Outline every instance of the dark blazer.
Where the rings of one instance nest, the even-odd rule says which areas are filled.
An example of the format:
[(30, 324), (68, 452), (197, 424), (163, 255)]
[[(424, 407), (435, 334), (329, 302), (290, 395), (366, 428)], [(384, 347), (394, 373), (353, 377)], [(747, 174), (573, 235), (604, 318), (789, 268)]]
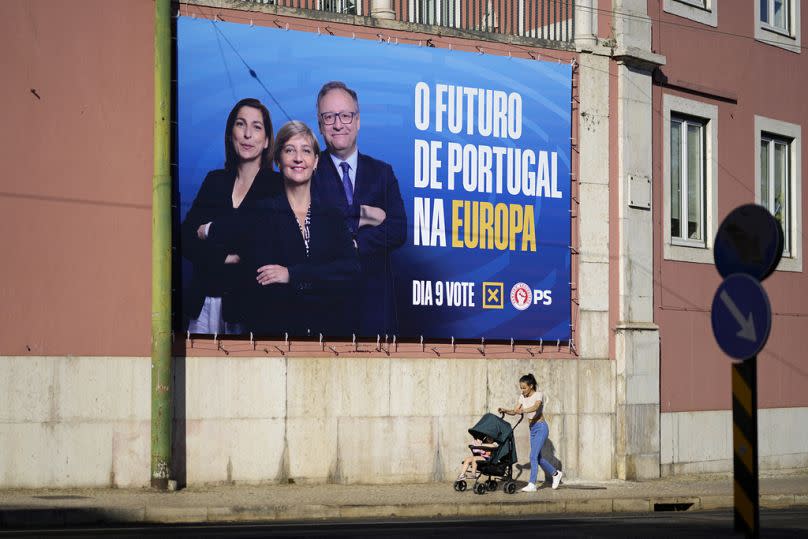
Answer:
[[(308, 257), (302, 234), (285, 194), (281, 192), (261, 202), (254, 225), (248, 234), (251, 244), (246, 260), (251, 272), (251, 297), (247, 329), (263, 335), (317, 336), (320, 332), (327, 337), (341, 336), (348, 337), (356, 330), (355, 300), (353, 296), (360, 270), (357, 253), (341, 212), (335, 208), (323, 205), (317, 195), (312, 192), (309, 250)], [(281, 265), (288, 269), (291, 281), (287, 284), (259, 285), (256, 280), (258, 267), (269, 264)]]
[[(191, 207), (181, 225), (181, 254), (194, 265), (190, 281), (184, 289), (183, 298), (183, 313), (186, 320), (198, 318), (206, 296), (222, 297), (223, 318), (229, 322), (243, 322), (244, 267), (240, 264), (223, 264), (228, 254), (241, 254), (246, 245), (245, 239), (238, 234), (223, 234), (225, 230), (241, 230), (241, 222), (247, 220), (260, 201), (279, 191), (281, 187), (280, 175), (274, 171), (266, 169), (259, 172), (247, 194), (238, 208), (232, 208), (232, 193), (235, 180), (235, 171), (215, 170), (208, 173), (201, 186)], [(212, 222), (206, 240), (200, 240), (197, 235), (198, 226)]]
[[(312, 185), (325, 203), (338, 208), (345, 214), (349, 228), (354, 232), (357, 243), (361, 268), (361, 278), (358, 291), (359, 335), (371, 337), (397, 334), (398, 326), (394, 288), (393, 271), (390, 258), (391, 252), (406, 242), (406, 214), (398, 183), (392, 168), (389, 164), (361, 153), (358, 154), (353, 203), (349, 207), (342, 184), (342, 174), (337, 168), (328, 152), (324, 151), (320, 156), (319, 165)], [(368, 205), (382, 208), (386, 213), (386, 220), (379, 226), (365, 226), (357, 230), (360, 205)]]

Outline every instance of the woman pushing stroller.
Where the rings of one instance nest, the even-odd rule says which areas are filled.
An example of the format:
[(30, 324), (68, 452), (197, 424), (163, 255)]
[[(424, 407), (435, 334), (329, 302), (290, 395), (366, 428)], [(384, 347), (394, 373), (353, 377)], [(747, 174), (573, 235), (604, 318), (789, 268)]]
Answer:
[(544, 419), (543, 412), (544, 396), (542, 392), (538, 391), (535, 377), (531, 374), (526, 374), (519, 379), (521, 393), (516, 406), (510, 409), (499, 407), (498, 411), (509, 415), (526, 414), (529, 420), (530, 436), (530, 475), (529, 484), (520, 490), (524, 492), (534, 492), (538, 489), (536, 484), (538, 471), (537, 464), (542, 468), (547, 476), (552, 478), (552, 489), (557, 489), (561, 482), (562, 472), (558, 470), (548, 461), (541, 456), (541, 450), (548, 437), (549, 431), (548, 426)]

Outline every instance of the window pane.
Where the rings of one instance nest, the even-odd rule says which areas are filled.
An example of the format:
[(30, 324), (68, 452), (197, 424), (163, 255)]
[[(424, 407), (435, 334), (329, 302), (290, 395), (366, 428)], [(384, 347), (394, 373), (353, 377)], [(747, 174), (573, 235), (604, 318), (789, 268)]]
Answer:
[(687, 238), (698, 240), (702, 239), (701, 222), (701, 213), (702, 179), (701, 175), (702, 167), (702, 129), (700, 125), (687, 124), (687, 131), (687, 210), (687, 227)]
[(767, 208), (771, 211), (769, 197), (769, 147), (770, 141), (763, 139), (760, 144), (760, 179), (760, 204)]
[(784, 196), (783, 186), (784, 182), (785, 162), (785, 146), (781, 143), (775, 143), (774, 146), (775, 153), (774, 158), (774, 176), (773, 180), (774, 196), (774, 207), (772, 212), (776, 219), (782, 224)]
[(788, 235), (790, 228), (789, 218), (788, 173), (788, 144), (781, 142), (774, 142), (774, 149), (775, 153), (774, 160), (774, 207), (773, 214), (782, 227), (785, 235), (784, 251), (788, 253), (789, 240)]
[(671, 208), (671, 237), (683, 237), (680, 227), (681, 219), (681, 163), (682, 159), (681, 142), (681, 122), (676, 120), (671, 120), (670, 147), (670, 158), (671, 168), (670, 172), (671, 184), (670, 202)]
[(769, 11), (768, 6), (769, 0), (760, 0), (760, 21), (769, 23)]
[(778, 28), (787, 29), (786, 20), (786, 0), (774, 0), (774, 11), (773, 20), (772, 24)]

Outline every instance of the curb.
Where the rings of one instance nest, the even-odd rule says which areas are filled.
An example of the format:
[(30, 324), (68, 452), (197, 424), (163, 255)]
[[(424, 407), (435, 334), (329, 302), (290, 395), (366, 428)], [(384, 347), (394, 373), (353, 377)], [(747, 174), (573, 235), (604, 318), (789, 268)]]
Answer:
[[(564, 513), (573, 514), (636, 513), (664, 511), (695, 511), (733, 508), (735, 502), (730, 494), (698, 497), (622, 498), (556, 501), (473, 503), (376, 505), (324, 505), (320, 504), (298, 505), (215, 506), (207, 507), (174, 507), (162, 505), (147, 505), (143, 507), (34, 508), (0, 509), (0, 529), (18, 529), (95, 524), (170, 524), (209, 523), (307, 521), (349, 519), (392, 519), (450, 517), (521, 516)], [(780, 509), (808, 506), (808, 494), (762, 495), (760, 501), (761, 508)]]

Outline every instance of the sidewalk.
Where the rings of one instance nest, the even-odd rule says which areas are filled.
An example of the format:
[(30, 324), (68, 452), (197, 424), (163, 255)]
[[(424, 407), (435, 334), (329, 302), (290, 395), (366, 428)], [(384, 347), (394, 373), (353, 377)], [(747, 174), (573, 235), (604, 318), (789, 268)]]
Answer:
[[(699, 477), (669, 478), (643, 482), (608, 481), (604, 482), (565, 481), (558, 490), (552, 491), (548, 485), (534, 493), (506, 494), (499, 489), (479, 496), (471, 491), (454, 492), (451, 482), (401, 485), (278, 485), (194, 487), (175, 492), (161, 492), (148, 489), (110, 489), (0, 490), (0, 529), (100, 523), (183, 523), (253, 521), (291, 521), (352, 518), (388, 519), (395, 518), (512, 516), (551, 513), (651, 512), (657, 510), (701, 510), (733, 507), (732, 482), (730, 477)], [(808, 506), (808, 471), (797, 473), (762, 476), (760, 482), (761, 508), (781, 508)]]

